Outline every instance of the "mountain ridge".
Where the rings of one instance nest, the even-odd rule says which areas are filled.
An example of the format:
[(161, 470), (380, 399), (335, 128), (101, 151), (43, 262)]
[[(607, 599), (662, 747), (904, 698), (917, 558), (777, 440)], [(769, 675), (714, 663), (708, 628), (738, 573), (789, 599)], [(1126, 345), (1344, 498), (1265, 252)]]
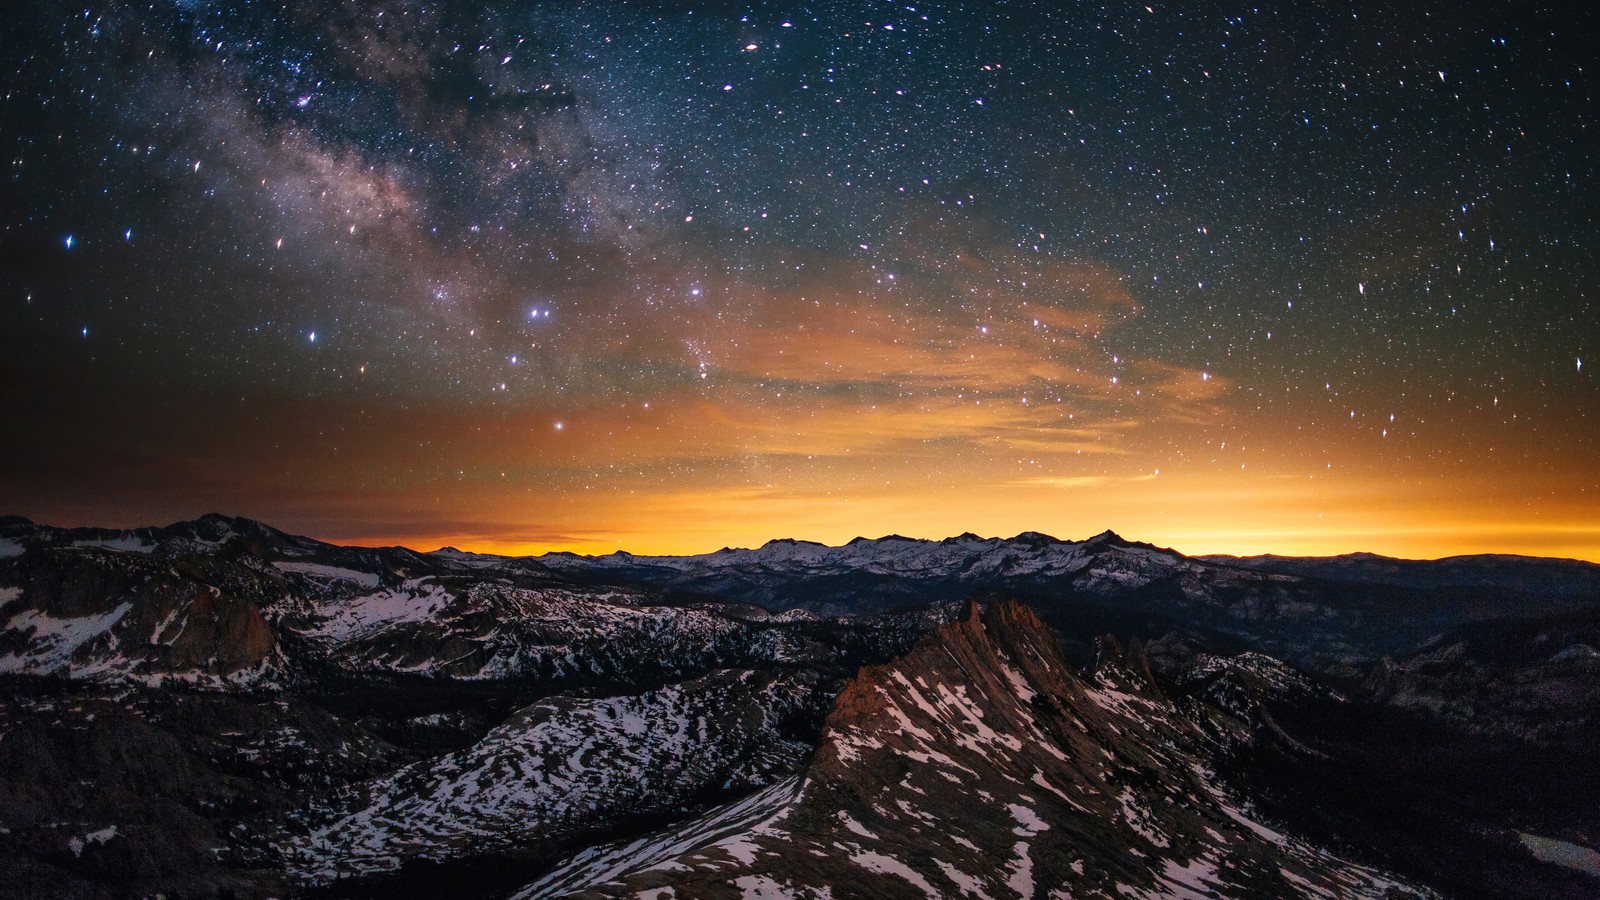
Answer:
[[(10, 896), (100, 897), (121, 893), (201, 895), (221, 884), (240, 898), (458, 895), (486, 900), (532, 889), (557, 872), (574, 891), (674, 874), (636, 871), (640, 855), (673, 859), (722, 887), (778, 895), (815, 874), (838, 898), (864, 877), (884, 892), (1018, 894), (1009, 882), (1071, 884), (1077, 892), (1259, 896), (1299, 891), (1273, 872), (1360, 886), (1376, 878), (1311, 851), (1350, 848), (1363, 862), (1461, 897), (1593, 897), (1589, 876), (1543, 864), (1527, 849), (1600, 844), (1600, 823), (1579, 799), (1600, 790), (1584, 752), (1600, 734), (1600, 594), (1584, 568), (1498, 562), (1401, 565), (1370, 557), (1253, 568), (1198, 559), (1105, 532), (1077, 543), (1027, 531), (1013, 538), (862, 539), (837, 548), (795, 540), (695, 557), (524, 557), (332, 545), (218, 514), (147, 530), (61, 529), (6, 518), (0, 526), (0, 829), (0, 865), (16, 875)], [(748, 836), (786, 808), (826, 839), (798, 855), (785, 843), (765, 871)], [(687, 857), (726, 842), (711, 870)]]
[(401, 544), (379, 545), (348, 544), (286, 532), (257, 519), (214, 512), (188, 519), (181, 519), (168, 524), (127, 527), (48, 525), (20, 515), (0, 515), (0, 539), (17, 537), (23, 531), (54, 539), (70, 536), (83, 541), (118, 537), (161, 538), (209, 533), (211, 542), (221, 542), (235, 535), (265, 534), (291, 546), (311, 545), (350, 550), (390, 550), (422, 555), (452, 554), (470, 557), (531, 560), (556, 559), (604, 560), (611, 557), (626, 557), (635, 560), (690, 560), (735, 553), (758, 553), (771, 547), (803, 546), (836, 551), (852, 546), (903, 543), (929, 546), (968, 543), (994, 544), (1113, 545), (1150, 550), (1203, 562), (1249, 567), (1330, 563), (1336, 562), (1417, 565), (1478, 562), (1493, 563), (1516, 562), (1571, 564), (1600, 572), (1600, 563), (1576, 558), (1487, 552), (1430, 558), (1396, 557), (1364, 550), (1332, 555), (1300, 556), (1271, 553), (1248, 555), (1218, 554), (1185, 554), (1171, 548), (1126, 538), (1111, 528), (1079, 540), (1057, 538), (1047, 533), (1029, 530), (1010, 537), (985, 537), (969, 532), (942, 538), (914, 538), (892, 533), (876, 538), (857, 536), (837, 546), (809, 539), (786, 537), (769, 538), (758, 547), (726, 547), (698, 554), (641, 554), (621, 549), (607, 554), (581, 554), (570, 551), (549, 551), (538, 554), (510, 555), (472, 551), (444, 545), (432, 550), (421, 550)]
[[(783, 538), (760, 547), (684, 557), (550, 555), (509, 558), (444, 549), (425, 553), (402, 547), (346, 547), (288, 534), (252, 520), (214, 514), (165, 526), (130, 530), (68, 529), (14, 522), (0, 530), (0, 604), (11, 613), (0, 621), (0, 670), (159, 675), (188, 672), (195, 677), (275, 677), (288, 664), (275, 653), (306, 660), (334, 647), (365, 647), (366, 664), (398, 673), (444, 666), (465, 674), (495, 672), (534, 645), (554, 649), (545, 625), (522, 627), (531, 610), (586, 597), (616, 610), (654, 604), (679, 607), (681, 620), (703, 599), (736, 616), (733, 603), (770, 615), (856, 616), (908, 612), (990, 591), (1024, 597), (1057, 627), (1079, 630), (1092, 618), (1115, 630), (1142, 630), (1147, 639), (1176, 624), (1220, 638), (1246, 641), (1298, 664), (1364, 666), (1383, 656), (1401, 654), (1452, 628), (1505, 615), (1552, 614), (1600, 607), (1600, 566), (1549, 560), (1392, 562), (1366, 557), (1300, 560), (1278, 557), (1254, 567), (1191, 557), (1105, 532), (1075, 543), (1028, 531), (1013, 538), (859, 539), (837, 547)], [(196, 648), (201, 634), (184, 630), (191, 610), (211, 619), (228, 611), (256, 638), (238, 666), (233, 650), (197, 653), (163, 650), (177, 640)], [(457, 624), (441, 626), (434, 620), (447, 609)], [(183, 661), (214, 658), (219, 662), (196, 667)], [(599, 609), (585, 599), (577, 609)]]
[[(962, 616), (931, 631), (908, 654), (892, 662), (863, 668), (836, 698), (816, 754), (797, 789), (748, 827), (698, 842), (692, 835), (715, 830), (690, 824), (687, 839), (664, 834), (615, 851), (634, 860), (580, 858), (519, 893), (519, 900), (559, 896), (588, 898), (645, 896), (742, 897), (754, 888), (792, 897), (931, 897), (948, 896), (1201, 897), (1205, 896), (1426, 897), (1431, 893), (1279, 835), (1229, 803), (1203, 772), (1212, 751), (1204, 733), (1134, 669), (1124, 667), (1138, 651), (1108, 655), (1087, 680), (1071, 673), (1044, 624), (1025, 606), (1001, 601), (982, 611), (970, 602)], [(977, 860), (1007, 861), (970, 872)], [(649, 854), (651, 844), (673, 851)]]

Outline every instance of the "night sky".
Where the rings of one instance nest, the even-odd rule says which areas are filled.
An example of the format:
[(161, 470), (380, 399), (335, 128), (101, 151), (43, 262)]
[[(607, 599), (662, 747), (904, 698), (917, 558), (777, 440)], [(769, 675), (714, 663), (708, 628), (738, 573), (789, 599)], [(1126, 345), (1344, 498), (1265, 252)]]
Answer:
[(172, 2), (63, 4), (10, 3), (0, 26), (0, 402), (0, 511), (54, 524), (155, 525), (219, 510), (329, 540), (504, 551), (697, 552), (785, 537), (1049, 533), (1079, 539), (1104, 529), (1188, 551), (1442, 555), (1493, 550), (1600, 559), (1600, 130), (1595, 93), (1600, 11), (1593, 3), (752, 3)]

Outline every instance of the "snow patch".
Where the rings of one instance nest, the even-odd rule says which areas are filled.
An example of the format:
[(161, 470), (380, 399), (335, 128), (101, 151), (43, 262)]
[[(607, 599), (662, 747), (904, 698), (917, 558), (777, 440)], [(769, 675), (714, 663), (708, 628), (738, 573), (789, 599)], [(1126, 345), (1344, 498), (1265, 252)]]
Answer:
[(148, 554), (154, 550), (156, 545), (151, 542), (144, 541), (133, 535), (127, 535), (115, 538), (82, 540), (74, 541), (72, 545), (75, 548), (100, 549)]
[(983, 888), (983, 882), (950, 864), (938, 859), (932, 860), (944, 876), (956, 886), (962, 896), (978, 898), (978, 900), (992, 900), (991, 896)]
[(831, 891), (825, 888), (820, 891), (810, 890), (798, 891), (766, 876), (751, 875), (741, 877), (735, 880), (734, 885), (739, 888), (741, 900), (799, 900), (804, 897), (810, 900), (831, 900)]
[(1223, 802), (1221, 806), (1223, 812), (1235, 821), (1244, 826), (1259, 836), (1278, 846), (1287, 846), (1291, 843), (1287, 837), (1253, 820), (1240, 811)]
[(344, 641), (377, 632), (396, 623), (427, 620), (451, 603), (454, 597), (442, 587), (430, 581), (408, 580), (402, 586), (355, 597), (330, 605), (330, 615), (319, 626), (309, 631), (307, 635)]
[(376, 588), (382, 579), (379, 574), (360, 571), (342, 567), (309, 562), (292, 562), (280, 561), (272, 564), (281, 571), (330, 580), (352, 582), (369, 589)]
[(1031, 837), (1049, 829), (1049, 825), (1040, 818), (1032, 808), (1018, 804), (1008, 804), (1007, 807), (1014, 819), (1019, 824), (1012, 832), (1021, 837)]
[(1161, 877), (1166, 887), (1165, 895), (1180, 900), (1207, 900), (1221, 893), (1217, 880), (1217, 868), (1202, 858), (1185, 865), (1166, 859)]
[(1526, 833), (1521, 833), (1520, 838), (1522, 843), (1538, 860), (1576, 870), (1600, 878), (1600, 853), (1590, 848), (1568, 842)]
[(920, 874), (895, 858), (871, 851), (856, 854), (850, 858), (852, 862), (870, 872), (890, 875), (901, 878), (923, 892), (927, 897), (938, 900), (942, 895)]
[(880, 838), (864, 826), (855, 820), (846, 812), (842, 810), (837, 814), (840, 819), (848, 830), (860, 836), (876, 841)]
[(76, 836), (69, 838), (67, 845), (75, 858), (79, 858), (86, 847), (92, 844), (97, 845), (103, 844), (109, 841), (118, 834), (117, 826), (113, 825), (106, 828), (89, 833), (80, 838)]
[(1020, 672), (1008, 665), (1002, 664), (1001, 669), (1008, 680), (1011, 684), (1016, 695), (1023, 702), (1031, 701), (1037, 694)]
[(1016, 857), (1008, 868), (1007, 884), (1023, 900), (1035, 896), (1035, 885), (1029, 843), (1025, 841), (1018, 841), (1013, 845)]
[(31, 632), (28, 638), (32, 648), (22, 654), (8, 654), (0, 657), (0, 673), (29, 672), (51, 674), (69, 666), (73, 654), (78, 648), (114, 627), (133, 606), (132, 602), (124, 602), (109, 612), (94, 616), (63, 618), (54, 618), (38, 610), (29, 610), (12, 617), (3, 630), (7, 632)]

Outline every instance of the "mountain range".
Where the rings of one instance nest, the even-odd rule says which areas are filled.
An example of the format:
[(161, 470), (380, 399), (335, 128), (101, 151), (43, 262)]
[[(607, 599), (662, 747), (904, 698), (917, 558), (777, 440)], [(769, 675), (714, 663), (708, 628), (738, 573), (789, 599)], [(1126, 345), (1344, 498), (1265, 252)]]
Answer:
[(216, 516), (130, 530), (59, 528), (0, 517), (0, 868), (0, 896), (29, 897), (1017, 897), (1592, 897), (1600, 895), (1600, 766), (1600, 565), (1497, 555), (1409, 562), (1362, 554), (1321, 559), (1193, 557), (1105, 533), (1077, 542), (1027, 532), (1012, 538), (858, 539), (838, 548), (790, 540), (690, 557), (548, 555), (532, 558), (330, 545), (245, 519)]

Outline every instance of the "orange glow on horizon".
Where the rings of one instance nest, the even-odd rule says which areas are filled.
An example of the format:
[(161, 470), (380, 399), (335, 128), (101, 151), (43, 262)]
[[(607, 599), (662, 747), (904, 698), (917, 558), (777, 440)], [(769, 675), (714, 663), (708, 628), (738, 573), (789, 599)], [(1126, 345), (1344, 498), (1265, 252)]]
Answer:
[(1286, 483), (1282, 478), (1241, 476), (1231, 485), (1208, 475), (1146, 474), (1091, 476), (1057, 487), (1026, 480), (964, 489), (943, 484), (897, 491), (893, 485), (826, 496), (768, 488), (688, 490), (655, 494), (590, 493), (580, 511), (569, 501), (546, 511), (573, 525), (566, 533), (520, 537), (470, 531), (394, 535), (376, 532), (341, 538), (341, 542), (374, 545), (400, 544), (423, 550), (446, 546), (478, 552), (531, 557), (555, 550), (595, 555), (624, 550), (639, 555), (692, 555), (729, 547), (757, 547), (773, 538), (794, 538), (838, 546), (856, 537), (902, 536), (935, 540), (970, 531), (986, 537), (1008, 537), (1024, 531), (1044, 532), (1065, 540), (1081, 540), (1108, 528), (1128, 538), (1188, 554), (1329, 556), (1362, 551), (1411, 560), (1488, 553), (1568, 558), (1600, 562), (1600, 525), (1580, 507), (1544, 508), (1514, 519), (1490, 498), (1475, 504), (1442, 507), (1424, 492), (1377, 502), (1391, 481), (1354, 476)]
[[(1008, 252), (979, 253), (947, 234), (945, 243), (896, 249), (914, 263), (890, 284), (862, 263), (833, 258), (777, 283), (707, 280), (706, 298), (676, 309), (619, 311), (614, 323), (541, 349), (543, 370), (587, 389), (387, 402), (364, 387), (382, 377), (377, 369), (308, 405), (293, 395), (199, 395), (180, 408), (153, 391), (155, 410), (120, 403), (95, 421), (52, 407), (45, 425), (66, 436), (45, 463), (71, 475), (74, 497), (31, 478), (9, 483), (21, 513), (56, 524), (144, 525), (222, 510), (334, 542), (531, 555), (554, 551), (687, 555), (793, 537), (832, 545), (891, 534), (934, 540), (965, 532), (1004, 537), (1031, 530), (1077, 540), (1106, 530), (1189, 554), (1333, 555), (1361, 551), (1411, 559), (1494, 552), (1600, 560), (1600, 445), (1583, 416), (1501, 390), (1429, 404), (1380, 379), (1348, 387), (1209, 364), (1203, 350), (1164, 357), (1125, 350), (1142, 310), (1125, 277), (1092, 260), (1047, 266)], [(130, 435), (145, 436), (125, 454), (142, 466), (125, 471), (103, 465), (99, 449)]]

